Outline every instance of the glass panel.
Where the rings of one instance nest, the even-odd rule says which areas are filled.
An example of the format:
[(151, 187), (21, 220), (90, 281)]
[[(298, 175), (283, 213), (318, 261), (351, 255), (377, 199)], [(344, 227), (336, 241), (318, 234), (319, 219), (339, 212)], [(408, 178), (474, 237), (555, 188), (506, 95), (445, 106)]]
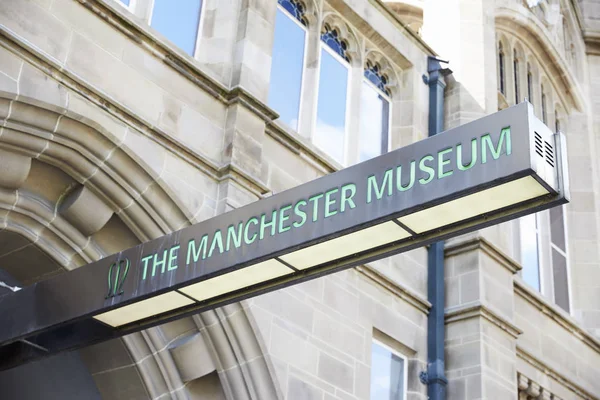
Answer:
[(342, 164), (344, 160), (345, 122), (348, 75), (348, 68), (322, 48), (321, 53), (321, 62), (319, 82), (317, 116), (317, 121), (314, 139), (315, 144)]
[(301, 23), (306, 26), (307, 25), (307, 21), (304, 15), (305, 12), (304, 7), (300, 1), (296, 0), (278, 0), (278, 3), (295, 18)]
[[(515, 104), (518, 104), (520, 99), (519, 96), (519, 68), (519, 64), (518, 60), (515, 59), (513, 65), (514, 76), (515, 92)], [(516, 53), (515, 56), (516, 58)]]
[(371, 378), (371, 400), (402, 400), (404, 392), (404, 360), (382, 346), (373, 342), (372, 347)]
[(389, 102), (376, 90), (370, 85), (363, 81), (361, 96), (361, 108), (359, 154), (360, 161), (364, 161), (387, 152), (388, 146)]
[(130, 4), (130, 0), (120, 0), (121, 2), (122, 3), (127, 6), (131, 5)]
[(567, 262), (564, 256), (554, 248), (552, 248), (552, 259), (554, 283), (554, 297), (555, 303), (566, 311), (570, 312), (568, 289), (568, 285)]
[(540, 292), (539, 269), (538, 240), (536, 226), (536, 215), (533, 214), (520, 218), (520, 230), (521, 252), (522, 271), (521, 271), (524, 281)]
[(202, 0), (180, 0), (176, 1), (168, 0), (154, 0), (154, 6), (152, 14), (151, 26), (154, 28), (179, 47), (189, 54), (193, 55), (197, 38), (201, 6)]
[(566, 252), (566, 246), (564, 224), (563, 206), (559, 206), (550, 209), (551, 235), (551, 242), (564, 252)]
[(304, 49), (306, 32), (282, 11), (278, 9), (276, 17), (276, 25), (272, 59), (268, 105), (280, 114), (280, 120), (296, 131), (298, 126), (303, 68)]

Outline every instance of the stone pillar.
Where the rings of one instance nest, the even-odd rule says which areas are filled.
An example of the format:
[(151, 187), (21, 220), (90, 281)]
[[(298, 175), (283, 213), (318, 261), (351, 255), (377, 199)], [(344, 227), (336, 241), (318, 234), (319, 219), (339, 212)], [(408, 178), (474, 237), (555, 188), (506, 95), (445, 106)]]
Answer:
[(446, 375), (448, 379), (448, 398), (454, 400), (493, 399), (517, 399), (516, 340), (521, 331), (514, 325), (514, 304), (513, 275), (518, 271), (519, 267), (485, 239), (480, 233), (474, 233), (446, 242)]

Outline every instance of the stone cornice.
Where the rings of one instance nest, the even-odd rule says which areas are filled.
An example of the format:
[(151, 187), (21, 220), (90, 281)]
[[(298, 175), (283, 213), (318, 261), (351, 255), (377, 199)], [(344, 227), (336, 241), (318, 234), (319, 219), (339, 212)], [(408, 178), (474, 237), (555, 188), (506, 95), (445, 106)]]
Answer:
[(462, 253), (480, 250), (504, 267), (508, 269), (511, 273), (515, 274), (522, 269), (521, 265), (507, 255), (501, 250), (479, 234), (477, 231), (475, 233), (462, 236), (447, 242), (445, 248), (445, 257), (451, 257)]
[(482, 317), (495, 325), (513, 337), (516, 338), (524, 332), (504, 317), (490, 308), (484, 305), (481, 302), (478, 301), (454, 307), (447, 308), (445, 311), (445, 320), (446, 324), (454, 322), (478, 317)]
[(514, 280), (514, 293), (527, 301), (548, 317), (553, 320), (566, 329), (572, 334), (590, 347), (595, 352), (600, 353), (600, 341), (593, 336), (580, 326), (578, 322), (556, 305), (551, 303), (537, 292), (531, 288), (520, 278), (516, 277)]
[(521, 346), (517, 345), (516, 349), (517, 351), (517, 356), (535, 368), (558, 382), (579, 396), (585, 399), (589, 399), (600, 400), (600, 398), (592, 394), (570, 379), (561, 374), (533, 355)]
[(591, 31), (583, 30), (583, 36), (586, 48), (586, 54), (595, 55), (600, 55), (600, 32), (595, 31)]
[(406, 301), (424, 313), (428, 314), (432, 304), (410, 289), (391, 280), (381, 273), (370, 266), (365, 265), (363, 266), (359, 266), (354, 268), (358, 273), (362, 275), (388, 290), (398, 297)]

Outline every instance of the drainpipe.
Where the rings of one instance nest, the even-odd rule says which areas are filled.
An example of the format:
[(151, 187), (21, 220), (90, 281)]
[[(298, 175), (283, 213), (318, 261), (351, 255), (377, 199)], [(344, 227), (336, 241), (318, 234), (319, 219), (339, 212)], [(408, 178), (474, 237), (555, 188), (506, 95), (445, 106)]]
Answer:
[[(428, 249), (428, 300), (432, 305), (428, 318), (428, 368), (421, 380), (428, 385), (428, 399), (433, 400), (446, 400), (447, 380), (445, 376), (445, 356), (444, 352), (445, 330), (445, 321), (444, 317), (445, 307), (444, 255), (444, 242), (440, 241), (430, 245)], [(443, 131), (444, 109), (444, 90), (446, 86), (443, 78), (453, 72), (449, 69), (441, 67), (440, 63), (448, 62), (429, 56), (428, 61), (428, 79), (423, 78), (429, 86), (429, 136), (433, 136)]]

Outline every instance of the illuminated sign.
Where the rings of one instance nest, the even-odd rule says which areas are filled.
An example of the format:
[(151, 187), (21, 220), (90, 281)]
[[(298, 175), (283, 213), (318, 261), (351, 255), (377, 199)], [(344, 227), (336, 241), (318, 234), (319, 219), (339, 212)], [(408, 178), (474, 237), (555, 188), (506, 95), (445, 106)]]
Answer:
[[(120, 253), (0, 298), (0, 346), (15, 346), (16, 341), (25, 340), (53, 352), (125, 334), (173, 319), (395, 254), (567, 202), (568, 190), (564, 136), (552, 133), (534, 114), (530, 104), (518, 105), (399, 149), (124, 251)], [(9, 358), (3, 364), (17, 363)]]

